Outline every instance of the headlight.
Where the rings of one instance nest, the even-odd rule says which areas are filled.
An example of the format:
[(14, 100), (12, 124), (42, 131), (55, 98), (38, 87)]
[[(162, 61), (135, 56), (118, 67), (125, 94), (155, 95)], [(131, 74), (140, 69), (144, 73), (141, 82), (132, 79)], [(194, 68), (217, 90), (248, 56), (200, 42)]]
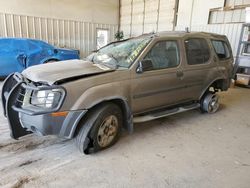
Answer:
[(50, 90), (42, 90), (34, 91), (32, 94), (30, 103), (35, 106), (46, 108), (52, 109), (57, 107), (62, 96), (63, 91), (60, 89), (54, 89)]

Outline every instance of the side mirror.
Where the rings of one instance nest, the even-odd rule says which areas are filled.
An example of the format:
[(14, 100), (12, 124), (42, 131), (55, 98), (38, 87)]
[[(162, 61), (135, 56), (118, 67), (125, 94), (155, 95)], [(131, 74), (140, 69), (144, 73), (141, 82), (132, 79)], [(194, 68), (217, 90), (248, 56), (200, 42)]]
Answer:
[(144, 71), (148, 71), (153, 70), (153, 64), (151, 60), (149, 59), (146, 59), (142, 60), (140, 63), (139, 61), (139, 65), (136, 70), (137, 73), (143, 73)]

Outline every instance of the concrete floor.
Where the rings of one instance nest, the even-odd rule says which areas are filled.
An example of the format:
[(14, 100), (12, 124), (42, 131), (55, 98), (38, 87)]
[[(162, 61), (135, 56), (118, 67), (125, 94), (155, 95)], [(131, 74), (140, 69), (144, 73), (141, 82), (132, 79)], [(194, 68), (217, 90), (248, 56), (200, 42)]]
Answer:
[(115, 146), (105, 151), (92, 155), (81, 155), (75, 147), (73, 141), (68, 141), (52, 137), (46, 137), (28, 136), (17, 141), (10, 139), (7, 122), (0, 111), (0, 187), (115, 187), (168, 187), (181, 188), (185, 187), (196, 188), (212, 188), (216, 187), (223, 188), (250, 188), (250, 90), (242, 88), (233, 88), (228, 92), (220, 94), (222, 106), (219, 112), (213, 115), (203, 114), (196, 110), (150, 122), (136, 125), (135, 132), (131, 135), (124, 134)]

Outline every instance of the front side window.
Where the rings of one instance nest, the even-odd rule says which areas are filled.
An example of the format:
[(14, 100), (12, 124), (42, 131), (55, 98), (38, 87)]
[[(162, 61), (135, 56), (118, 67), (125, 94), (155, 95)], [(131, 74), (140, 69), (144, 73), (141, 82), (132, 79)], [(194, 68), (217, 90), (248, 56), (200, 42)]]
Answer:
[(185, 41), (185, 45), (187, 57), (188, 64), (190, 65), (194, 65), (203, 64), (207, 63), (210, 57), (210, 52), (209, 47), (206, 40), (204, 39), (194, 38), (196, 39), (189, 39)]
[(164, 69), (166, 68), (177, 67), (179, 64), (180, 63), (178, 46), (176, 41), (162, 41), (157, 43), (153, 46), (153, 47), (148, 53), (145, 57), (144, 60), (147, 60), (151, 62), (152, 64), (152, 70)]
[(219, 59), (226, 59), (230, 57), (230, 54), (229, 49), (227, 45), (224, 41), (216, 40), (212, 40), (212, 44), (217, 55)]

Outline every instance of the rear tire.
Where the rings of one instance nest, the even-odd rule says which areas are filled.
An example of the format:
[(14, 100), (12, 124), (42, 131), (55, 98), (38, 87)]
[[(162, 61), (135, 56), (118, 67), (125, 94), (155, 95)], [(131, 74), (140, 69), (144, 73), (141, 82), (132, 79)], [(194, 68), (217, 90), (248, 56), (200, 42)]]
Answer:
[(84, 124), (82, 122), (81, 128), (78, 133), (75, 139), (75, 142), (81, 153), (90, 154), (90, 153), (94, 153), (99, 151), (110, 147), (116, 143), (118, 141), (120, 134), (122, 126), (123, 119), (122, 118), (122, 112), (120, 108), (116, 105), (112, 103), (108, 103), (106, 104), (96, 108), (88, 117)]
[(201, 108), (202, 112), (211, 113), (209, 114), (214, 113), (218, 111), (220, 105), (219, 104), (219, 97), (216, 93), (208, 92), (208, 94), (207, 92), (201, 101)]

